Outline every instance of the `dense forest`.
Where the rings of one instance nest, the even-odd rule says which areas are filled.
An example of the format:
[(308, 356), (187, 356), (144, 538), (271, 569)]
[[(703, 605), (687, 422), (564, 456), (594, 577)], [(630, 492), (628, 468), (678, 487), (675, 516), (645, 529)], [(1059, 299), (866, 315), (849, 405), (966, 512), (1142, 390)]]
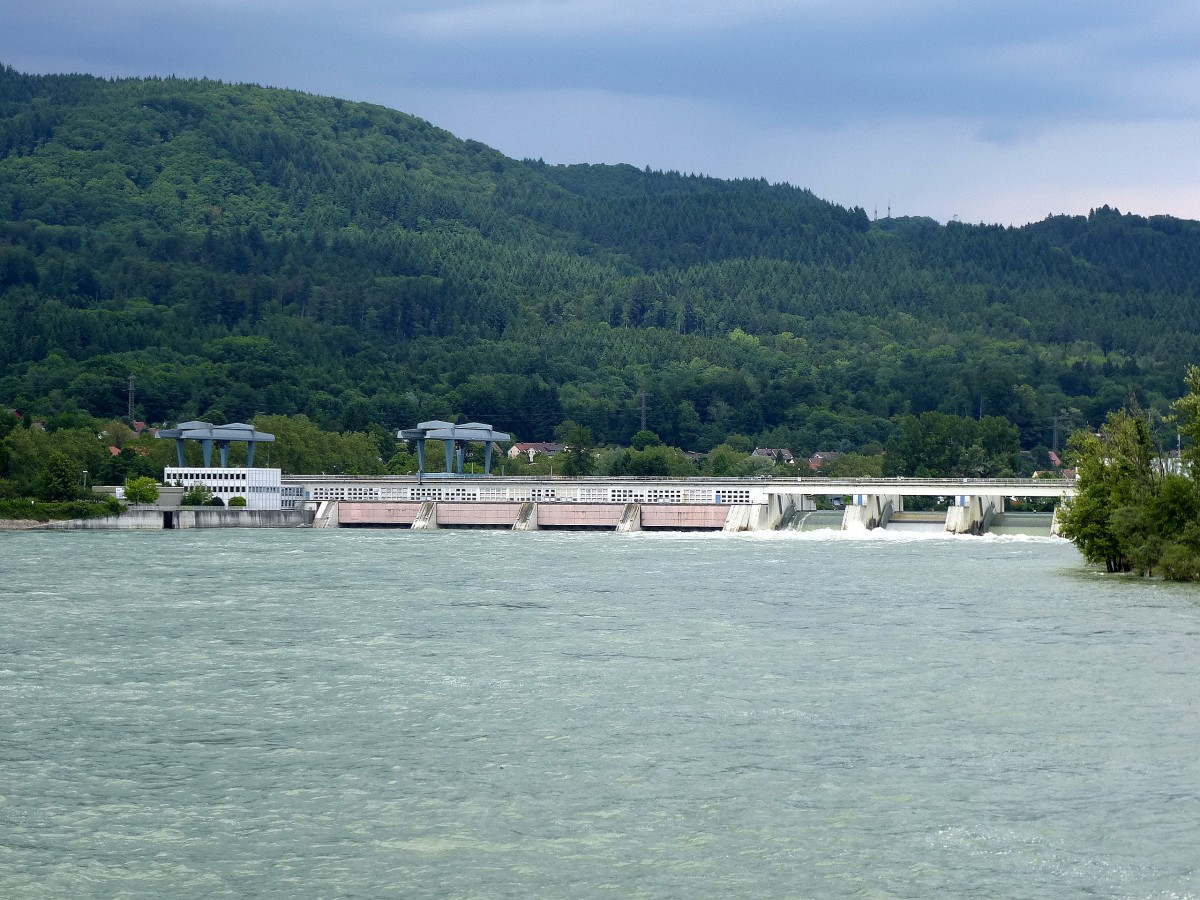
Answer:
[(1060, 216), (1019, 228), (869, 217), (789, 185), (595, 165), (559, 166), (511, 158), (398, 111), (289, 91), (201, 80), (31, 76), (0, 67), (0, 408), (50, 422), (125, 418), (132, 375), (136, 418), (154, 423), (185, 420), (248, 421), (263, 415), (301, 418), (325, 430), (382, 434), (431, 418), (487, 421), (523, 440), (550, 440), (566, 421), (589, 430), (597, 445), (625, 446), (644, 426), (672, 447), (705, 452), (732, 439), (807, 455), (819, 450), (877, 452), (929, 416), (1009, 422), (1024, 450), (1061, 448), (1070, 432), (1134, 400), (1144, 409), (1165, 411), (1182, 392), (1185, 371), (1200, 355), (1200, 223), (1167, 217), (1139, 218), (1102, 205), (1086, 216)]

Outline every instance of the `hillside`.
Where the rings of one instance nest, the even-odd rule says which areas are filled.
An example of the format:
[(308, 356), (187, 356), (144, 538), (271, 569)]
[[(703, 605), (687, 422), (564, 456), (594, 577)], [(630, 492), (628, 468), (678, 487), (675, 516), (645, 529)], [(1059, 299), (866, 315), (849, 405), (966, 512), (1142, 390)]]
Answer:
[(1129, 216), (1102, 206), (1086, 217), (1057, 217), (1018, 229), (913, 219), (876, 222), (794, 187), (607, 166), (555, 166), (512, 159), (402, 113), (364, 104), (219, 81), (31, 76), (0, 68), (0, 403), (46, 417), (76, 409), (104, 418), (124, 415), (128, 375), (136, 377), (137, 417), (154, 422), (193, 418), (248, 421), (257, 414), (305, 414), (327, 429), (401, 428), (422, 419), (464, 417), (488, 421), (526, 440), (548, 439), (565, 418), (591, 428), (599, 442), (625, 443), (639, 427), (644, 393), (647, 425), (671, 444), (704, 451), (735, 433), (802, 453), (883, 443), (904, 414), (934, 411), (963, 416), (1003, 416), (1020, 428), (1023, 446), (1049, 445), (1055, 428), (1093, 422), (1132, 397), (1161, 410), (1180, 393), (1186, 364), (1200, 357), (1200, 222)]

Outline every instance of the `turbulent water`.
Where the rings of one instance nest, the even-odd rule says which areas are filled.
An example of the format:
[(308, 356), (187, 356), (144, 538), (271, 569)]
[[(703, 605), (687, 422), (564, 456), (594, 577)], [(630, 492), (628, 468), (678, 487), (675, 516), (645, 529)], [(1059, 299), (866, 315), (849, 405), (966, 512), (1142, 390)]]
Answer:
[(1194, 897), (1200, 885), (1200, 589), (1100, 575), (1085, 568), (1071, 545), (1049, 539), (800, 533), (760, 536), (302, 530), (213, 530), (157, 533), (0, 534), (0, 897), (104, 897)]

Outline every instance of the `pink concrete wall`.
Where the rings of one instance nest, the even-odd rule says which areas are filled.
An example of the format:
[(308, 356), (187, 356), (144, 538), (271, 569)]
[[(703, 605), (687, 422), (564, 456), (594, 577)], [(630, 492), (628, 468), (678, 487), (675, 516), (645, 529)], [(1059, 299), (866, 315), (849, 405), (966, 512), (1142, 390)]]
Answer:
[(724, 526), (729, 509), (728, 505), (645, 505), (641, 506), (641, 524), (643, 528), (709, 528), (719, 530)]
[(437, 502), (436, 520), (439, 527), (468, 526), (495, 527), (503, 526), (511, 528), (515, 522), (522, 506), (520, 502), (444, 502)]
[[(729, 505), (670, 504), (645, 504), (640, 507), (642, 528), (723, 528)], [(624, 504), (574, 503), (538, 503), (537, 520), (540, 527), (604, 527), (616, 529), (624, 509)], [(437, 503), (437, 525), (444, 526), (511, 527), (515, 522), (522, 506), (521, 502), (444, 502)], [(416, 518), (422, 503), (382, 501), (363, 502), (341, 501), (339, 505), (339, 521), (344, 525), (410, 526)]]
[(403, 526), (412, 524), (421, 506), (421, 502), (358, 502), (340, 501), (338, 511), (339, 523), (346, 525), (384, 525)]
[(621, 519), (624, 508), (624, 504), (566, 503), (539, 503), (537, 511), (537, 519), (539, 527), (607, 527), (615, 529)]

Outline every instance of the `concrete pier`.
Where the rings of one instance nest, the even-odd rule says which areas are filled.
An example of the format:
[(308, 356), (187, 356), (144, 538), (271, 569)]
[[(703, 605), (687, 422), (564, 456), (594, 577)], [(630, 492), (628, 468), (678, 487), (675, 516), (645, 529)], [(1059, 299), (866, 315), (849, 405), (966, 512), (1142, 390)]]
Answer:
[(525, 502), (520, 505), (520, 509), (516, 521), (512, 526), (512, 530), (517, 531), (535, 531), (539, 528), (537, 520), (537, 504), (532, 502)]
[(862, 529), (869, 530), (886, 526), (892, 515), (903, 510), (902, 497), (895, 495), (873, 494), (854, 495), (854, 502), (846, 506), (843, 516), (842, 530)]
[(945, 531), (949, 533), (979, 535), (986, 533), (995, 515), (1004, 511), (1004, 497), (981, 495), (961, 495), (956, 497), (956, 503), (946, 510)]
[(741, 504), (730, 505), (722, 530), (729, 532), (740, 532), (765, 530), (766, 518), (766, 509), (764, 505)]
[(438, 528), (437, 517), (437, 510), (438, 504), (434, 501), (424, 501), (420, 505), (416, 515), (411, 525), (412, 530), (433, 530)]
[(642, 531), (641, 514), (641, 505), (637, 503), (628, 503), (625, 507), (616, 529), (617, 533), (626, 533)]
[(313, 523), (313, 528), (319, 528), (338, 527), (339, 504), (335, 501), (323, 501), (318, 505)]

